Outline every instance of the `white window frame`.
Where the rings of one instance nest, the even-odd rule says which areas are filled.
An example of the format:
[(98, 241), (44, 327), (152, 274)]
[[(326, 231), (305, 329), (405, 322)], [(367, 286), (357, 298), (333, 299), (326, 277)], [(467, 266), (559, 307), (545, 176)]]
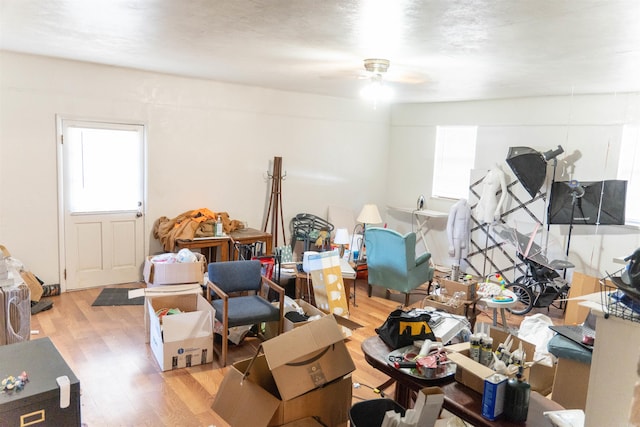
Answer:
[(436, 133), (434, 163), (432, 185), (432, 197), (439, 198), (457, 199), (468, 198), (471, 171), (475, 166), (475, 156), (478, 126), (437, 126)]
[(640, 129), (640, 125), (635, 124), (633, 125), (624, 125), (620, 145), (620, 153), (617, 176), (618, 179), (627, 181), (627, 190), (625, 208), (625, 223), (628, 225), (640, 226), (640, 163)]

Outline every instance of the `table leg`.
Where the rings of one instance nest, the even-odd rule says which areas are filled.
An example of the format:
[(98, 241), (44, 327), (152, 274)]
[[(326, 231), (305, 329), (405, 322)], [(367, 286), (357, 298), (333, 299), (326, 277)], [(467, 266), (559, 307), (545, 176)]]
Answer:
[(475, 326), (477, 318), (476, 311), (476, 301), (472, 301), (464, 304), (465, 308), (465, 317), (469, 320), (472, 332), (474, 329), (475, 331)]
[(353, 306), (356, 307), (357, 307), (356, 300), (356, 290), (357, 278), (357, 274), (356, 276), (353, 280)]
[(302, 281), (301, 277), (300, 277), (296, 275), (295, 282), (295, 297), (296, 299), (300, 299), (301, 297), (301, 293)]
[(273, 251), (273, 241), (272, 236), (269, 236), (265, 237), (265, 244), (266, 246), (265, 251), (265, 255), (271, 255)]
[(504, 308), (500, 308), (501, 316), (503, 327), (506, 331), (508, 328), (508, 326), (506, 321), (506, 317), (505, 310)]
[(395, 387), (395, 401), (403, 407), (407, 409), (411, 408), (413, 406), (411, 400), (411, 389), (403, 384), (397, 380)]
[(312, 282), (311, 277), (309, 273), (307, 273), (306, 281), (307, 287), (308, 302), (313, 305), (315, 306), (315, 297), (312, 286)]

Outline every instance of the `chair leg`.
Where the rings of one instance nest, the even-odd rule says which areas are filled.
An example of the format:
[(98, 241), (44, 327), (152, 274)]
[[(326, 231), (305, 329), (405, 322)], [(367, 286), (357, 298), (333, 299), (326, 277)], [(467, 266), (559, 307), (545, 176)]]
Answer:
[(410, 293), (408, 292), (406, 293), (405, 294), (405, 307), (408, 307), (409, 306), (410, 298)]
[(392, 378), (391, 378), (376, 388), (378, 391), (381, 397), (386, 397), (384, 391), (396, 382), (396, 380)]
[(224, 329), (222, 335), (222, 342), (221, 361), (222, 367), (225, 367), (227, 363), (228, 343), (228, 329)]
[(431, 279), (428, 283), (427, 291), (427, 295), (431, 295), (431, 290), (433, 281)]
[(368, 297), (371, 297), (372, 295), (372, 285), (370, 284), (368, 284)]

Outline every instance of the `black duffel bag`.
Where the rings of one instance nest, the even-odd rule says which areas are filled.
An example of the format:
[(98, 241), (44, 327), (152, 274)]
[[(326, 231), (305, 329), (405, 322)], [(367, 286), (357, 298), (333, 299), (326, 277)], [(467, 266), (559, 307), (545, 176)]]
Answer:
[(419, 309), (413, 309), (405, 312), (399, 308), (390, 313), (383, 325), (375, 329), (380, 338), (389, 346), (395, 350), (396, 349), (412, 345), (415, 340), (430, 340), (435, 342), (436, 338), (428, 322), (431, 317), (426, 311)]

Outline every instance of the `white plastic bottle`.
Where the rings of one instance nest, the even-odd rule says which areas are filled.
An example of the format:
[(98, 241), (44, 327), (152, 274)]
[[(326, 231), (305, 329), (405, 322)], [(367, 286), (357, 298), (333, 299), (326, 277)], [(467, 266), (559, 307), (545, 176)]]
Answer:
[(222, 237), (223, 235), (223, 225), (220, 214), (217, 216), (217, 220), (215, 224), (215, 229), (214, 236), (217, 237)]

